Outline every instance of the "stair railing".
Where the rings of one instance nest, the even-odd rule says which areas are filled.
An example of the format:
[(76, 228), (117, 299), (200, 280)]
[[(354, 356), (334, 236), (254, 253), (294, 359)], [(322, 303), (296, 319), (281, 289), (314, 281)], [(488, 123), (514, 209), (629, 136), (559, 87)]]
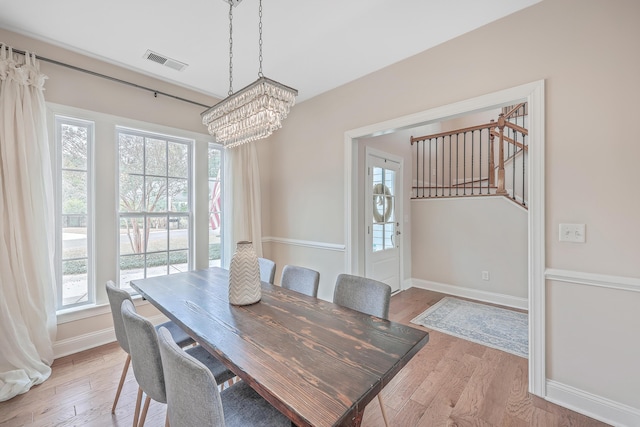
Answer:
[[(496, 123), (493, 119), (488, 123), (455, 130), (411, 138), (411, 145), (416, 145), (415, 158), (416, 163), (415, 180), (413, 187), (413, 198), (446, 197), (488, 195), (494, 194), (508, 196), (518, 203), (526, 207), (525, 189), (526, 175), (526, 154), (528, 150), (526, 139), (528, 132), (525, 127), (526, 103), (521, 103), (501, 113)], [(522, 188), (516, 189), (516, 170), (522, 173)], [(507, 188), (505, 169), (506, 164), (511, 176), (511, 188)], [(497, 143), (497, 166), (496, 163), (496, 141)]]

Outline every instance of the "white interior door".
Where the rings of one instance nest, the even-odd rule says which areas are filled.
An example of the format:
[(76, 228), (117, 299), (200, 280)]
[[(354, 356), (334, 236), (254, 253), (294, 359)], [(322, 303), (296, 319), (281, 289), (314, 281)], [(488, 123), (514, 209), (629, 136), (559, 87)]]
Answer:
[(384, 153), (371, 150), (367, 150), (367, 155), (365, 203), (366, 226), (365, 241), (365, 276), (386, 283), (391, 286), (392, 292), (400, 289), (401, 279), (401, 234), (400, 225), (402, 201), (400, 191), (402, 187), (402, 179), (401, 162), (387, 157)]

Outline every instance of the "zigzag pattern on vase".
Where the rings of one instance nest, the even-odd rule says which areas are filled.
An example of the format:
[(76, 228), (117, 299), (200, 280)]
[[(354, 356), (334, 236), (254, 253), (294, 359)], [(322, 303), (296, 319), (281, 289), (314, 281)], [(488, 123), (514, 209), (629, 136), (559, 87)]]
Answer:
[(253, 251), (251, 243), (243, 242), (238, 242), (237, 249), (231, 260), (229, 278), (229, 303), (236, 305), (246, 305), (255, 303), (261, 299), (261, 287), (259, 266), (257, 257)]

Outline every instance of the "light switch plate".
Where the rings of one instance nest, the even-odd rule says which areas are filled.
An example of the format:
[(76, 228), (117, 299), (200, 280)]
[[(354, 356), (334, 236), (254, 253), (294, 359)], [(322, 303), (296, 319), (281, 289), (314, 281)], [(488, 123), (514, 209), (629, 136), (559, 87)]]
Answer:
[(586, 240), (586, 228), (585, 224), (559, 224), (559, 241), (564, 242), (584, 243)]

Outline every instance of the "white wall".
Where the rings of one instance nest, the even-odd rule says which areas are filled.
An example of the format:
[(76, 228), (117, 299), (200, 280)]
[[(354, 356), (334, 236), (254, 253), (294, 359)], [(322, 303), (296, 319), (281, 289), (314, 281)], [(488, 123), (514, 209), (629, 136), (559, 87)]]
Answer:
[[(528, 286), (528, 238), (527, 211), (503, 197), (474, 197), (470, 198), (450, 198), (415, 200), (411, 201), (411, 212), (413, 227), (411, 253), (413, 278), (442, 285), (449, 285), (501, 296), (505, 299), (521, 300), (526, 305)], [(489, 281), (482, 280), (482, 271), (489, 271)]]
[(640, 350), (636, 340), (640, 319), (638, 312), (640, 305), (640, 295), (637, 291), (617, 290), (613, 291), (604, 287), (557, 281), (549, 281), (547, 297), (547, 318), (550, 324), (547, 336), (548, 345), (552, 350), (548, 372), (548, 377), (561, 384), (567, 384), (593, 395), (609, 397), (616, 401), (634, 408), (639, 408), (640, 396), (638, 392), (640, 373)]

